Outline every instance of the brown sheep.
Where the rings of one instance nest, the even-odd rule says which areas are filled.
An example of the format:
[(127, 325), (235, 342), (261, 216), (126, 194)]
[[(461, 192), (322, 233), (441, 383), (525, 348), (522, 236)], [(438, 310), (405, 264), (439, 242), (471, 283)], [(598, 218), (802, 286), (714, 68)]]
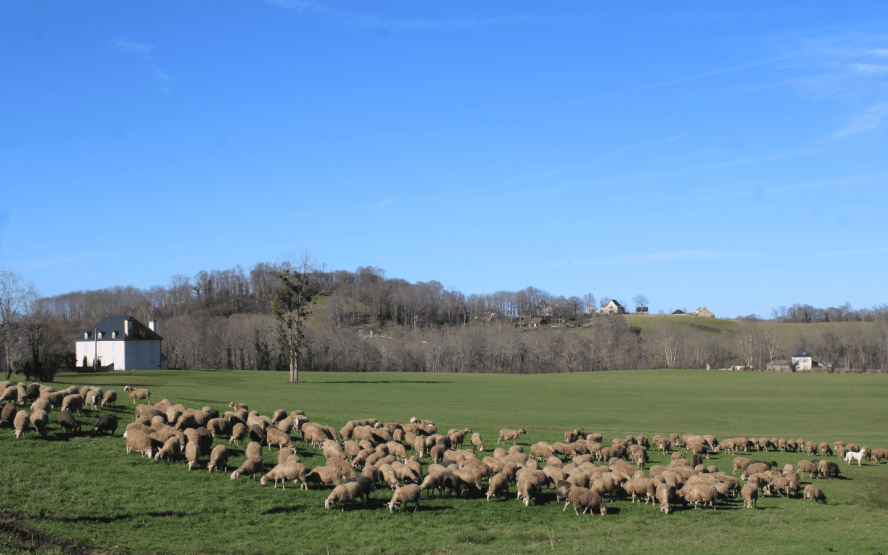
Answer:
[(825, 495), (820, 488), (812, 484), (805, 487), (803, 499), (806, 503), (809, 498), (816, 504), (818, 500), (822, 500), (824, 504), (827, 504), (827, 499)]
[(505, 442), (512, 439), (514, 446), (519, 436), (527, 432), (522, 428), (517, 430), (507, 429), (501, 429), (499, 435), (497, 443), (498, 445), (501, 441)]

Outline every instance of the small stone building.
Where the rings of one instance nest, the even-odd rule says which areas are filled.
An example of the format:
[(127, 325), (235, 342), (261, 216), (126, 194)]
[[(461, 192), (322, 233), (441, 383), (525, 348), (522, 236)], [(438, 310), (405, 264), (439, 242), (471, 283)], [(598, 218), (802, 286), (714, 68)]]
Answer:
[(699, 307), (694, 311), (694, 315), (698, 316), (714, 318), (714, 313), (708, 310), (704, 307)]
[(610, 300), (605, 306), (601, 308), (601, 314), (625, 314), (625, 308), (621, 304), (614, 300)]

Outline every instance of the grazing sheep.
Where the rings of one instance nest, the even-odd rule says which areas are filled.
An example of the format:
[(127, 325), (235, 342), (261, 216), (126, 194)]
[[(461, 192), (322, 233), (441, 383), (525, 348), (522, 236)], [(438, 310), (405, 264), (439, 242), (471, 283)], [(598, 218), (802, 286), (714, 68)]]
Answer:
[(52, 409), (52, 405), (48, 399), (41, 397), (34, 401), (30, 407), (32, 411), (43, 410), (48, 412)]
[(499, 473), (490, 478), (489, 485), (486, 495), (488, 502), (492, 497), (494, 498), (501, 494), (508, 494), (510, 480), (505, 474)]
[(210, 460), (207, 466), (209, 472), (212, 473), (214, 469), (218, 469), (227, 470), (227, 464), (229, 456), (230, 455), (228, 449), (223, 445), (217, 445), (212, 451), (210, 455)]
[(161, 449), (156, 454), (154, 457), (155, 460), (163, 459), (167, 461), (181, 457), (181, 444), (178, 438), (174, 437), (170, 437), (163, 445)]
[(159, 441), (138, 430), (129, 430), (126, 439), (126, 453), (128, 454), (133, 450), (137, 451), (144, 457), (153, 458), (153, 455), (163, 446)]
[(189, 471), (199, 462), (200, 452), (200, 447), (198, 443), (193, 441), (189, 441), (186, 445), (185, 450), (185, 457)]
[[(278, 446), (280, 451), (285, 448), (290, 448), (294, 447), (290, 436), (276, 428), (268, 428), (266, 431), (266, 442), (269, 447)], [(339, 448), (338, 444), (335, 445)]]
[(888, 449), (882, 448), (872, 449), (871, 460), (874, 464), (879, 464), (879, 460), (886, 460), (888, 463)]
[(805, 487), (803, 498), (805, 503), (809, 498), (816, 504), (818, 500), (822, 500), (824, 504), (828, 504), (827, 499), (825, 495), (820, 488), (812, 484)]
[(656, 503), (656, 489), (652, 480), (645, 478), (633, 478), (626, 482), (622, 487), (627, 494), (631, 494), (633, 503), (636, 502), (638, 496), (645, 496), (645, 505), (649, 502)]
[(30, 423), (42, 437), (46, 437), (47, 433), (48, 415), (47, 410), (39, 409), (30, 414)]
[(527, 432), (522, 428), (517, 430), (507, 429), (501, 429), (498, 436), (497, 445), (501, 441), (505, 442), (509, 440), (513, 441), (514, 446), (519, 436)]
[(819, 451), (821, 455), (826, 456), (833, 456), (833, 452), (829, 445), (825, 442), (821, 442), (819, 445)]
[(30, 414), (26, 411), (22, 410), (17, 412), (14, 421), (14, 429), (13, 433), (16, 438), (19, 438), (23, 435), (29, 430), (30, 422)]
[(474, 447), (479, 451), (483, 452), (484, 448), (480, 433), (473, 433), (471, 437), (471, 442)]
[(61, 428), (65, 428), (66, 433), (70, 434), (74, 431), (81, 432), (81, 425), (75, 420), (73, 415), (70, 411), (62, 410), (58, 416), (57, 421)]
[[(330, 509), (333, 504), (340, 504), (342, 512), (344, 510), (344, 504), (347, 503), (351, 509), (355, 500), (362, 497), (361, 484), (354, 482), (348, 482), (336, 486), (325, 501), (324, 505), (326, 509)], [(363, 502), (366, 507), (366, 499), (364, 496)]]
[(242, 410), (249, 410), (248, 405), (244, 404), (237, 404), (239, 403), (233, 401), (229, 403), (228, 407), (235, 409), (235, 411)]
[(567, 501), (562, 512), (564, 512), (569, 505), (573, 504), (576, 516), (579, 516), (578, 507), (581, 506), (584, 508), (583, 515), (591, 508), (594, 515), (594, 509), (598, 508), (602, 516), (607, 515), (607, 509), (599, 494), (589, 489), (580, 487), (572, 487), (567, 493)]
[(113, 436), (118, 426), (118, 418), (114, 415), (102, 415), (97, 421), (92, 431), (94, 435), (105, 432), (109, 432), (111, 436)]
[(805, 443), (805, 448), (808, 455), (815, 455), (816, 453), (817, 446), (813, 441), (809, 441)]
[(708, 504), (716, 510), (715, 502), (718, 496), (718, 492), (715, 487), (706, 485), (687, 485), (679, 492), (689, 502), (693, 502), (695, 510), (701, 502), (704, 506)]
[(744, 486), (741, 491), (741, 495), (744, 501), (744, 507), (749, 509), (753, 509), (756, 505), (758, 494), (759, 489), (755, 484), (751, 484), (751, 483)]
[(537, 497), (540, 493), (543, 480), (539, 476), (533, 475), (525, 475), (518, 479), (517, 488), (517, 498), (523, 501), (526, 506), (529, 506), (530, 501)]
[(115, 390), (109, 390), (105, 392), (101, 402), (101, 406), (104, 407), (116, 406), (117, 398), (117, 394)]
[(64, 397), (61, 407), (62, 410), (68, 410), (72, 412), (76, 411), (80, 415), (83, 407), (83, 397), (78, 394), (72, 394)]
[(243, 439), (248, 435), (248, 431), (244, 423), (237, 423), (233, 426), (229, 440), (229, 444), (240, 445)]
[(826, 476), (824, 477), (830, 478), (834, 477), (839, 478), (840, 472), (838, 464), (830, 461), (824, 460), (819, 462), (819, 473), (821, 477)]
[(132, 399), (134, 406), (137, 399), (141, 399), (145, 400), (150, 404), (150, 391), (146, 389), (135, 389), (128, 385), (124, 386), (124, 391), (127, 392)]
[(422, 489), (417, 484), (412, 484), (396, 488), (390, 502), (387, 505), (393, 515), (395, 506), (399, 506), (403, 503), (405, 505), (411, 502), (415, 504), (414, 513), (418, 510), (419, 502), (421, 498)]
[(805, 472), (809, 472), (809, 479), (813, 479), (819, 472), (818, 466), (807, 460), (803, 460), (798, 463), (796, 467), (796, 471), (801, 475)]
[(282, 489), (285, 489), (285, 485), (287, 481), (293, 481), (294, 484), (299, 483), (301, 489), (307, 489), (307, 485), (305, 481), (307, 469), (304, 465), (295, 461), (289, 461), (282, 464), (278, 464), (260, 478), (260, 484), (264, 486), (268, 480), (273, 480), (275, 489), (279, 480), (282, 484)]
[(246, 459), (243, 464), (230, 475), (230, 479), (233, 480), (237, 479), (240, 475), (249, 475), (254, 480), (256, 474), (261, 474), (264, 469), (264, 463), (260, 460)]
[(341, 483), (343, 477), (342, 472), (338, 467), (330, 466), (321, 466), (313, 469), (306, 476), (306, 483), (320, 483), (337, 485)]

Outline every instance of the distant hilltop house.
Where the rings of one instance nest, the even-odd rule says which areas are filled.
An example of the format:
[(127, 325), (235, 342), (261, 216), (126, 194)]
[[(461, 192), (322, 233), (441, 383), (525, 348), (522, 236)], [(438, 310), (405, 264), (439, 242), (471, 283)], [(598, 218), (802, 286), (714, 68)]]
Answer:
[(676, 309), (671, 312), (671, 315), (683, 315), (686, 313), (682, 310), (680, 309)]
[(650, 312), (649, 311), (648, 307), (636, 307), (636, 311), (635, 309), (636, 314), (647, 314)]
[(614, 300), (612, 300), (600, 309), (601, 314), (625, 314), (625, 308), (621, 304)]
[(155, 369), (166, 369), (167, 361), (161, 352), (162, 337), (156, 333), (156, 321), (150, 321), (147, 327), (133, 317), (119, 316), (110, 316), (83, 333), (83, 337), (75, 341), (76, 366), (81, 367), (101, 366), (110, 367), (114, 370)]
[(697, 316), (707, 317), (714, 318), (714, 314), (704, 307), (698, 307), (694, 312), (693, 314)]

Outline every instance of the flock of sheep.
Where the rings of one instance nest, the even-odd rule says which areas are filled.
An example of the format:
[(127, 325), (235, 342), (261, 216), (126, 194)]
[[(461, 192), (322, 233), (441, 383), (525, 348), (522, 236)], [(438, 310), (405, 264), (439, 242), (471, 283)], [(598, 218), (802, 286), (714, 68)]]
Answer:
[[(528, 453), (516, 442), (526, 430), (501, 430), (491, 456), (478, 457), (485, 449), (481, 436), (470, 429), (451, 429), (441, 434), (434, 422), (415, 418), (406, 423), (353, 420), (340, 429), (310, 421), (302, 411), (277, 410), (269, 417), (233, 401), (224, 414), (208, 406), (193, 410), (165, 399), (151, 405), (149, 390), (124, 387), (135, 405), (135, 420), (124, 430), (126, 452), (166, 461), (185, 460), (189, 470), (201, 466), (210, 471), (228, 471), (231, 453), (225, 444), (213, 445), (218, 438), (227, 438), (228, 445), (245, 445), (245, 460), (229, 474), (232, 481), (241, 476), (260, 477), (260, 485), (292, 482), (304, 490), (314, 485), (332, 487), (324, 507), (366, 506), (369, 495), (377, 488), (392, 489), (389, 511), (411, 504), (415, 513), (424, 492), (428, 496), (484, 497), (488, 500), (515, 497), (527, 506), (540, 500), (544, 489), (553, 490), (557, 501), (565, 501), (563, 512), (572, 505), (577, 515), (592, 512), (607, 513), (606, 501), (623, 498), (655, 505), (668, 515), (676, 504), (717, 507), (718, 503), (740, 495), (746, 508), (754, 508), (760, 495), (797, 496), (805, 473), (809, 479), (837, 477), (841, 469), (835, 461), (812, 459), (778, 469), (777, 462), (735, 456), (731, 475), (703, 462), (714, 452), (738, 453), (788, 451), (854, 460), (888, 461), (888, 449), (871, 449), (840, 441), (833, 444), (771, 438), (735, 438), (718, 441), (714, 436), (690, 434), (665, 436), (615, 438), (606, 446), (601, 434), (567, 431), (563, 442), (530, 444)], [(0, 382), (0, 427), (11, 427), (17, 439), (33, 428), (39, 435), (46, 436), (50, 410), (58, 409), (59, 434), (83, 431), (76, 418), (86, 406), (96, 409), (115, 405), (117, 393), (88, 386), (57, 391), (44, 385)], [(302, 442), (321, 450), (326, 463), (309, 470), (300, 459), (294, 439), (298, 435)], [(92, 428), (93, 433), (115, 433), (119, 424), (115, 415), (103, 415)], [(822, 490), (812, 483), (802, 490), (803, 501), (828, 501)], [(670, 464), (646, 467), (649, 448), (671, 457)], [(266, 469), (262, 450), (277, 450), (277, 464)], [(31, 403), (32, 414), (17, 408)], [(432, 462), (423, 466), (424, 457)]]

